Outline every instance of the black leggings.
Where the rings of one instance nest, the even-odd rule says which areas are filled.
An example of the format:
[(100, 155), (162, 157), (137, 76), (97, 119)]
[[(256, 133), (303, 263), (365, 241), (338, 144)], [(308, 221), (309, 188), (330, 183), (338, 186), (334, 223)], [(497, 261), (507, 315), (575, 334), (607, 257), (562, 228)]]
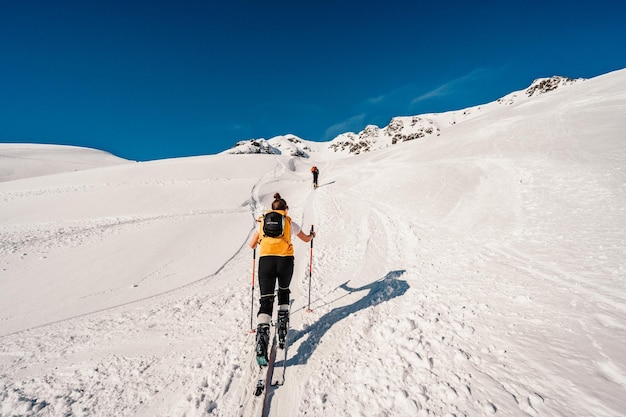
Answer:
[(289, 256), (285, 257), (279, 256), (262, 256), (259, 260), (259, 267), (258, 272), (260, 292), (261, 296), (260, 301), (260, 308), (258, 314), (267, 314), (271, 317), (273, 312), (274, 296), (276, 281), (278, 281), (278, 305), (289, 305), (290, 299), (290, 293), (289, 286), (292, 278), (294, 267), (294, 256)]

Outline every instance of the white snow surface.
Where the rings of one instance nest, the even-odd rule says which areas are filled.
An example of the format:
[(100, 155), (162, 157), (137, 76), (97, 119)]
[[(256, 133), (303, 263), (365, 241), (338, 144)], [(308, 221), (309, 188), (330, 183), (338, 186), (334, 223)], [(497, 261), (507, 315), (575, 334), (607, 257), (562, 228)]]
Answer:
[[(260, 216), (278, 191), (288, 202), (291, 216), (307, 230), (315, 224), (314, 246), (296, 242), (296, 267), (291, 287), (293, 302), (285, 385), (268, 389), (268, 416), (624, 416), (626, 410), (626, 69), (543, 94), (486, 106), (429, 137), (342, 159), (323, 146), (306, 158), (288, 155), (217, 155), (115, 165), (78, 171), (68, 164), (68, 172), (0, 182), (0, 416), (260, 416), (262, 400), (251, 395), (256, 373), (253, 361), (254, 335), (250, 333), (251, 301), (258, 308), (258, 288), (252, 289), (253, 252), (247, 245)], [(310, 165), (320, 168), (320, 188), (312, 190)]]
[(0, 143), (0, 182), (11, 181), (30, 177), (54, 174), (122, 164), (132, 162), (103, 151), (81, 147), (57, 145)]

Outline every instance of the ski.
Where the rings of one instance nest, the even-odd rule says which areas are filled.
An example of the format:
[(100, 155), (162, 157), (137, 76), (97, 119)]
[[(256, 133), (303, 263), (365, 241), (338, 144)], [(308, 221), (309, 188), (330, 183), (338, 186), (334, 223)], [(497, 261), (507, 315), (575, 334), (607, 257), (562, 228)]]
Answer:
[(278, 368), (273, 370), (273, 375), (271, 385), (274, 386), (281, 386), (284, 384), (286, 368), (287, 364), (287, 344), (284, 349), (278, 349), (277, 356), (276, 365), (277, 363)]
[[(279, 319), (277, 324), (278, 342), (278, 347), (276, 355), (275, 364), (280, 368), (274, 369), (271, 382), (271, 386), (282, 386), (284, 383), (285, 375), (287, 364), (288, 336), (289, 330), (289, 320), (287, 319), (283, 327), (281, 329), (281, 319), (279, 314)], [(287, 317), (289, 317), (289, 312), (288, 310)]]
[(276, 333), (274, 332), (269, 349), (269, 354), (268, 360), (266, 365), (259, 365), (259, 372), (254, 390), (254, 395), (258, 397), (262, 395), (266, 390), (268, 384), (272, 377), (276, 356), (277, 345), (276, 340)]

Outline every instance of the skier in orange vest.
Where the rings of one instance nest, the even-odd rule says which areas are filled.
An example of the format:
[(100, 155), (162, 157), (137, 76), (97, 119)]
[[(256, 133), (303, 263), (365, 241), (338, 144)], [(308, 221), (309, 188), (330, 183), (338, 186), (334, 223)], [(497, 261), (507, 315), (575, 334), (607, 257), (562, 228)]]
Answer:
[(318, 188), (318, 179), (319, 171), (317, 167), (315, 166), (314, 165), (311, 169), (311, 171), (313, 175), (313, 186), (314, 188)]

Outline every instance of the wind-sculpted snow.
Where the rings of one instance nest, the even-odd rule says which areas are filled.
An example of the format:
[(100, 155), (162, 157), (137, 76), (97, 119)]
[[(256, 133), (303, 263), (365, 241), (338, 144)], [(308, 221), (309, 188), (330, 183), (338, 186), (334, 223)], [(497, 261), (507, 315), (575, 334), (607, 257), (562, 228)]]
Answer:
[[(270, 206), (276, 191), (288, 201), (290, 216), (306, 230), (315, 225), (314, 247), (296, 240), (290, 340), (284, 386), (269, 388), (268, 416), (620, 416), (626, 408), (626, 287), (626, 141), (626, 71), (620, 71), (529, 98), (522, 93), (507, 103), (497, 103), (448, 114), (423, 117), (442, 127), (440, 133), (348, 158), (336, 158), (332, 152), (312, 152), (309, 159), (283, 154), (210, 156), (114, 166), (0, 183), (0, 416), (260, 416), (262, 407), (252, 394), (256, 373), (250, 324), (258, 307), (258, 288), (252, 288), (253, 254), (247, 244), (257, 224), (254, 220)], [(320, 187), (313, 191), (310, 165), (320, 168)]]

